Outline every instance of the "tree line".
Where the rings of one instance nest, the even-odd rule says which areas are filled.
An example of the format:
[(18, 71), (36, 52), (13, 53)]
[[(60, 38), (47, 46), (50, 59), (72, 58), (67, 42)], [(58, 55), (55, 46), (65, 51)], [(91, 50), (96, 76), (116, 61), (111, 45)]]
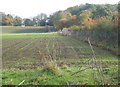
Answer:
[(110, 30), (118, 26), (118, 13), (119, 5), (115, 4), (111, 5), (113, 4), (88, 4), (87, 2), (87, 4), (76, 6), (68, 8), (67, 9), (63, 11), (59, 11), (55, 12), (48, 17), (47, 16), (45, 13), (38, 14), (38, 15), (32, 18), (26, 18), (22, 19), (22, 18), (17, 16), (13, 16), (9, 14), (6, 14), (2, 12), (0, 12), (0, 19), (2, 20), (0, 24), (4, 26), (8, 26), (10, 25), (15, 26), (19, 26), (23, 25), (28, 26), (47, 26), (45, 25), (53, 26), (59, 30), (62, 30), (63, 28), (74, 29), (90, 29), (107, 30), (105, 29)]
[(86, 4), (84, 5), (76, 6), (65, 9), (67, 10), (62, 11), (58, 11), (54, 13), (54, 14), (50, 16), (50, 24), (51, 24), (57, 28), (57, 29), (61, 29), (65, 28), (78, 30), (79, 29), (90, 29), (88, 30), (92, 29), (105, 30), (110, 30), (114, 29), (118, 27), (118, 19), (119, 15), (118, 11), (119, 7), (117, 4), (112, 5), (110, 4), (104, 4), (100, 5), (94, 4)]
[(23, 25), (28, 26), (43, 26), (47, 25), (47, 15), (43, 13), (41, 13), (36, 16), (32, 18), (26, 18), (22, 19), (21, 17), (12, 15), (10, 14), (5, 14), (4, 12), (0, 12), (0, 21), (1, 19), (0, 23), (1, 25), (6, 26), (19, 26)]

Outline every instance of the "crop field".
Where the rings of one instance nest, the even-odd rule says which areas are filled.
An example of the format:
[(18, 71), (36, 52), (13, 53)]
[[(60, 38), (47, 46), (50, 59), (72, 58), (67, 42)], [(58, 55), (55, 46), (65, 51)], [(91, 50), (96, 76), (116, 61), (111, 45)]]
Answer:
[[(118, 57), (110, 53), (110, 52), (94, 46), (91, 48), (90, 44), (84, 43), (86, 42), (79, 41), (68, 36), (64, 36), (56, 32), (46, 32), (44, 31), (45, 27), (13, 27), (7, 26), (9, 27), (3, 27), (2, 30), (3, 33), (1, 34), (2, 38), (2, 64), (3, 69), (2, 76), (2, 84), (5, 85), (18, 85), (22, 82), (24, 82), (20, 85), (87, 85), (106, 84), (118, 84)], [(93, 47), (93, 52), (92, 50)]]

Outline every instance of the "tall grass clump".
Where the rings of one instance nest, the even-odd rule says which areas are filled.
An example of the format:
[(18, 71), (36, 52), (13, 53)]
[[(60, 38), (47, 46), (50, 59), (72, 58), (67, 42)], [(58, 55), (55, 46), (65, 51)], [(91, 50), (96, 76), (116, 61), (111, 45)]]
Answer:
[(61, 70), (60, 69), (55, 62), (51, 61), (50, 62), (46, 62), (44, 66), (43, 67), (43, 71), (49, 73), (57, 75), (57, 74), (61, 74)]

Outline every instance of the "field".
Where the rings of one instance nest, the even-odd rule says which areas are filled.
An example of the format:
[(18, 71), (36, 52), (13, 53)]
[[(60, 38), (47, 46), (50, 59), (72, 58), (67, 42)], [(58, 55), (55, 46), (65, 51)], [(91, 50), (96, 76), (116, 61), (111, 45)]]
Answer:
[[(56, 32), (47, 32), (43, 30), (47, 27), (13, 27), (7, 26), (9, 27), (3, 27), (2, 30), (3, 33), (1, 34), (2, 38), (2, 62), (3, 66), (2, 79), (2, 84), (5, 85), (18, 85), (21, 83), (21, 85), (84, 85), (111, 84), (113, 85), (118, 84), (118, 60), (117, 56), (114, 55), (107, 51), (97, 47), (93, 46), (93, 51), (96, 53), (93, 53), (90, 45), (81, 41), (71, 38), (68, 36), (64, 36)], [(24, 81), (23, 83), (20, 82)]]

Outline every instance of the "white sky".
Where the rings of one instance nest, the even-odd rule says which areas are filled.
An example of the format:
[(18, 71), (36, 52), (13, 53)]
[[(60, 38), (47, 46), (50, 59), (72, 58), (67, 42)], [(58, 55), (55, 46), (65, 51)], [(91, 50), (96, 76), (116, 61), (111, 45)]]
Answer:
[(1, 3), (0, 6), (0, 12), (4, 12), (8, 14), (8, 13), (10, 14), (14, 14), (23, 18), (26, 18), (35, 16), (40, 13), (45, 13), (49, 15), (50, 14), (56, 11), (60, 10), (64, 10), (68, 8), (69, 7), (82, 4), (88, 3), (92, 4), (90, 3), (99, 4), (116, 4), (120, 1), (118, 0), (1, 0), (0, 3)]

